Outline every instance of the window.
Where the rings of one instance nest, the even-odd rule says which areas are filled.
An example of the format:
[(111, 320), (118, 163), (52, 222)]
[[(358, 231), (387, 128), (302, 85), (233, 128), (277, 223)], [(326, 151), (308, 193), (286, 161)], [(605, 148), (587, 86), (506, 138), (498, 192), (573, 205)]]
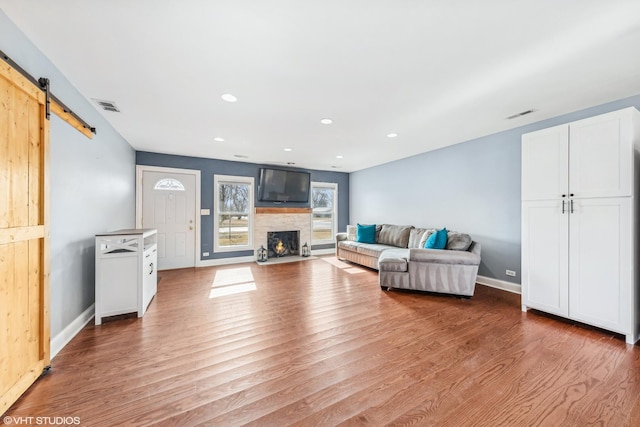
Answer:
[(337, 228), (337, 197), (338, 187), (336, 183), (329, 183), (311, 182), (311, 189), (312, 225), (312, 244), (321, 244), (334, 243), (334, 238)]
[(166, 178), (158, 181), (154, 186), (154, 190), (166, 190), (181, 191), (185, 191), (184, 185), (179, 181), (175, 179), (171, 178)]
[(247, 177), (214, 175), (214, 252), (249, 250), (253, 248), (252, 234), (253, 208), (253, 199), (254, 177)]

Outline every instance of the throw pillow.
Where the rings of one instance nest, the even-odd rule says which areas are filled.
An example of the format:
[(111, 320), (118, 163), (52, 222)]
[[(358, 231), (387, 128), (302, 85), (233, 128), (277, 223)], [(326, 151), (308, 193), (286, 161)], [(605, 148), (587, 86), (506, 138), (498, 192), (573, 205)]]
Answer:
[(438, 230), (432, 228), (430, 229), (426, 229), (420, 239), (418, 246), (418, 248), (424, 248), (427, 240), (433, 234)]
[(471, 245), (472, 241), (471, 237), (467, 234), (457, 232), (453, 231), (448, 231), (447, 237), (446, 250), (452, 250), (467, 251)]
[(447, 241), (447, 232), (446, 227), (442, 229), (437, 231), (430, 236), (427, 240), (425, 244), (425, 249), (445, 249)]
[(356, 239), (356, 226), (352, 225), (347, 225), (347, 240), (351, 241), (355, 241)]
[(365, 225), (357, 224), (356, 235), (356, 242), (365, 243), (375, 243), (376, 231), (376, 224), (370, 225)]

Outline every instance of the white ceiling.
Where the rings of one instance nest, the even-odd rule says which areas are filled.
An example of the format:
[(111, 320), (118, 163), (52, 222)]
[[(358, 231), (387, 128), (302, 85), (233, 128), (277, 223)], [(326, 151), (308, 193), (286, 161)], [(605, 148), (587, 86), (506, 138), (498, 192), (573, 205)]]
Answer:
[[(422, 0), (326, 0), (322, 1), (296, 0), (110, 0), (0, 0), (0, 7), (87, 98), (114, 101), (122, 112), (102, 112), (105, 118), (137, 150), (260, 163), (285, 164), (292, 161), (296, 167), (350, 172), (640, 93), (640, 0), (599, 0)], [(535, 113), (509, 121), (505, 117), (534, 108)], [(219, 97), (226, 92), (236, 95), (239, 101), (230, 104)], [(332, 118), (333, 125), (320, 124), (321, 118)]]

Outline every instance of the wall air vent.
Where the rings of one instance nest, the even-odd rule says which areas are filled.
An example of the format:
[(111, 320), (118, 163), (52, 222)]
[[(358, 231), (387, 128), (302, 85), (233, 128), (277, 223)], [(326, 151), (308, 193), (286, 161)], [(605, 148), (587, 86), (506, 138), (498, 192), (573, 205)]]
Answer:
[(530, 114), (536, 111), (537, 110), (532, 109), (530, 109), (525, 111), (506, 117), (510, 120), (513, 119), (526, 115)]
[(120, 112), (120, 111), (116, 105), (115, 102), (103, 100), (95, 99), (92, 100), (104, 110), (107, 111), (116, 112)]

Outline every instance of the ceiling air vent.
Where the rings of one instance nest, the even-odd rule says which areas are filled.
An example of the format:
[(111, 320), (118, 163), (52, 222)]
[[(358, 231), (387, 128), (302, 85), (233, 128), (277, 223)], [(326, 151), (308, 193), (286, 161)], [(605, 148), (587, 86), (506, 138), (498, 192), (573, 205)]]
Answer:
[(116, 105), (115, 102), (111, 101), (101, 100), (97, 99), (93, 99), (94, 102), (100, 106), (103, 110), (107, 111), (116, 112), (120, 112), (120, 111)]
[(506, 117), (510, 120), (513, 119), (526, 115), (530, 114), (536, 111), (537, 110), (532, 109), (530, 109), (525, 111)]

